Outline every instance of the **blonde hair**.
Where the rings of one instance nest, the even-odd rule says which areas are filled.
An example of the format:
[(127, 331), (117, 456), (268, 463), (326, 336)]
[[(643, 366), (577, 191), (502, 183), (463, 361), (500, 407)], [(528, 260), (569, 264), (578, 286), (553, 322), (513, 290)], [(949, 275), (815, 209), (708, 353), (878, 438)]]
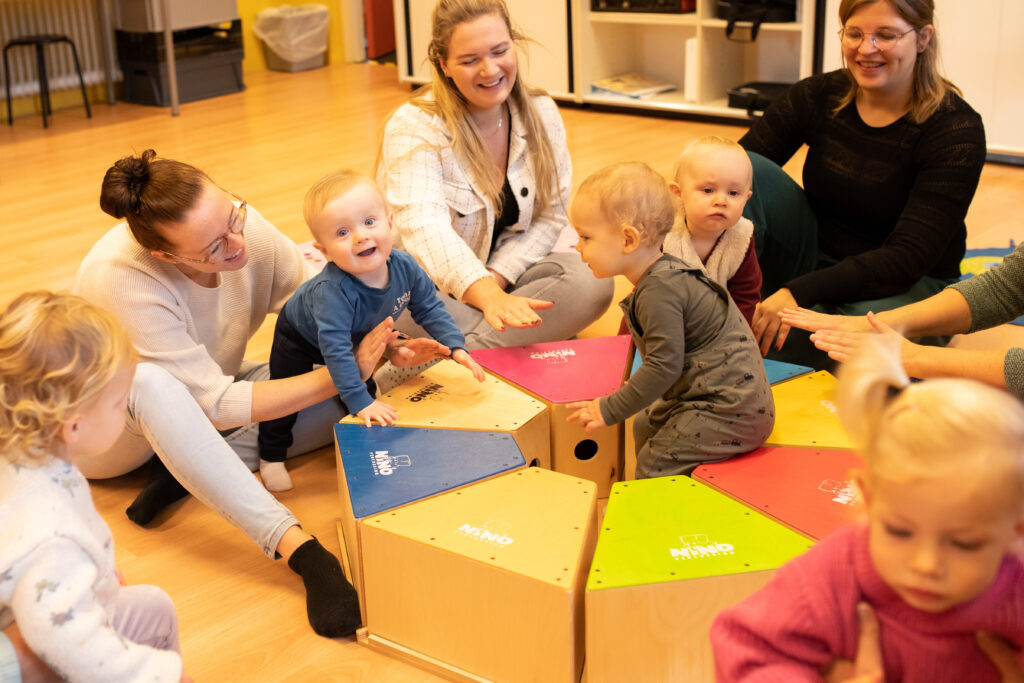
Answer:
[[(925, 49), (917, 54), (912, 79), (913, 86), (909, 113), (912, 120), (920, 125), (936, 112), (951, 92), (962, 96), (960, 89), (940, 74), (938, 65), (939, 55), (937, 31), (933, 30), (932, 35)], [(911, 26), (916, 33), (926, 26), (934, 24), (934, 0), (842, 0), (839, 7), (839, 21), (844, 27), (851, 16), (860, 8), (884, 1)], [(859, 87), (849, 68), (844, 65), (843, 70), (850, 83), (850, 88), (833, 110), (833, 116), (855, 100)]]
[(733, 140), (719, 136), (713, 135), (709, 135), (691, 141), (682, 151), (676, 161), (673, 170), (673, 179), (678, 183), (680, 179), (680, 175), (686, 168), (687, 159), (696, 149), (704, 147), (714, 147), (733, 150), (740, 153), (747, 161), (747, 165), (750, 171), (748, 185), (752, 180), (752, 167), (747, 156), (746, 151), (739, 143)]
[(22, 293), (0, 314), (0, 456), (12, 462), (35, 465), (48, 461), (54, 454), (60, 430), (76, 413), (96, 400), (121, 367), (137, 360), (137, 354), (127, 334), (112, 315), (75, 295), (42, 291)]
[(1019, 501), (1024, 491), (1024, 406), (1008, 393), (973, 380), (953, 378), (935, 379), (911, 383), (901, 365), (898, 339), (879, 337), (873, 339), (842, 368), (837, 394), (837, 406), (840, 419), (864, 459), (869, 481), (876, 477), (899, 483), (918, 479), (964, 473), (995, 475), (1013, 486), (1014, 500)]
[[(467, 101), (451, 79), (444, 74), (442, 63), (447, 60), (451, 38), (457, 26), (489, 14), (495, 14), (503, 21), (517, 50), (528, 39), (512, 24), (505, 0), (439, 0), (432, 13), (432, 34), (428, 49), (428, 58), (432, 66), (431, 83), (412, 94), (408, 102), (443, 121), (452, 138), (451, 145), (457, 158), (468, 167), (476, 188), (493, 203), (496, 213), (501, 212), (504, 172), (499, 176), (494, 173), (494, 163), (484, 143), (482, 135), (469, 113)], [(531, 97), (546, 94), (543, 90), (526, 87), (518, 70), (509, 96), (516, 108), (525, 131), (527, 150), (537, 182), (534, 204), (538, 218), (549, 210), (553, 193), (557, 194), (557, 166), (549, 138)], [(379, 152), (377, 168), (381, 160)]]
[(672, 229), (675, 219), (675, 208), (673, 195), (665, 179), (644, 162), (624, 162), (604, 167), (584, 180), (576, 196), (587, 196), (596, 202), (603, 216), (611, 223), (617, 226), (632, 226), (640, 232), (641, 245), (649, 246), (660, 245), (666, 234)]
[(327, 204), (359, 184), (364, 183), (374, 188), (380, 195), (377, 185), (374, 180), (365, 175), (352, 170), (345, 169), (329, 173), (318, 180), (306, 193), (303, 204), (303, 215), (307, 225), (311, 225), (313, 220), (322, 212)]

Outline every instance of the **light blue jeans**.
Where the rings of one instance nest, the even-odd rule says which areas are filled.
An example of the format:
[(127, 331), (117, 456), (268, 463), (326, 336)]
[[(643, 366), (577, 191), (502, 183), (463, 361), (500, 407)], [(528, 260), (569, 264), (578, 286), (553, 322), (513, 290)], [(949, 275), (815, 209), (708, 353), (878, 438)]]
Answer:
[[(184, 384), (158, 365), (140, 362), (129, 394), (125, 430), (112, 448), (104, 456), (75, 463), (87, 478), (107, 478), (122, 475), (146, 463), (155, 452), (178, 481), (198, 499), (241, 530), (272, 559), (285, 530), (298, 523), (293, 514), (270, 493), (252, 473), (258, 466), (257, 442), (258, 424), (247, 425), (223, 435), (216, 430)], [(288, 452), (289, 457), (323, 447), (332, 441), (332, 425), (342, 417), (340, 403), (332, 398), (300, 411), (294, 430), (294, 444)], [(246, 363), (235, 379), (255, 381), (270, 379), (267, 363)]]

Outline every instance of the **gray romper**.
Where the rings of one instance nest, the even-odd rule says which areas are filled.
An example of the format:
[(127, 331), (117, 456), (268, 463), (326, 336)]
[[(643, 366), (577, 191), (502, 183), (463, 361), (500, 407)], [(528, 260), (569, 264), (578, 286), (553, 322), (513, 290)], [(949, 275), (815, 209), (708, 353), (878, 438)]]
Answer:
[(722, 460), (760, 447), (773, 429), (775, 410), (770, 386), (750, 327), (724, 288), (710, 280), (703, 272), (670, 255), (662, 255), (639, 280), (634, 291), (621, 304), (628, 328), (644, 362), (624, 387), (599, 402), (605, 424), (618, 423), (638, 412), (633, 428), (637, 450), (637, 478), (689, 474), (698, 464)]

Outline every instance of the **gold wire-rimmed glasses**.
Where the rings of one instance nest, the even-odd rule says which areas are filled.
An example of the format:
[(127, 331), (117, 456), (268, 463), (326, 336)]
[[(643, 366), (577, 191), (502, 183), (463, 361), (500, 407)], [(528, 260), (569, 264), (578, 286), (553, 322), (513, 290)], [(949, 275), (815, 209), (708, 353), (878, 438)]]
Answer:
[(163, 251), (164, 255), (183, 261), (204, 264), (210, 264), (219, 261), (227, 251), (228, 239), (231, 234), (243, 234), (247, 217), (247, 202), (230, 191), (225, 191), (240, 202), (238, 206), (234, 207), (228, 221), (228, 229), (213, 245), (209, 247), (206, 255), (201, 259), (186, 257)]
[(905, 35), (917, 31), (915, 27), (901, 33), (891, 28), (883, 28), (873, 33), (866, 34), (859, 28), (841, 28), (838, 33), (843, 45), (850, 49), (857, 49), (862, 43), (866, 37), (876, 49), (883, 52), (893, 48)]

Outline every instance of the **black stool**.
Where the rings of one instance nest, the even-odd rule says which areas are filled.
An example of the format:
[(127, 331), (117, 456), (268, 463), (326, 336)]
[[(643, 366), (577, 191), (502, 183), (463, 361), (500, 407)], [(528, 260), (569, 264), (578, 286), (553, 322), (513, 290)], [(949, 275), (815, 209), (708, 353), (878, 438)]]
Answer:
[(10, 40), (3, 48), (3, 57), (7, 104), (7, 112), (9, 125), (13, 125), (10, 85), (10, 75), (7, 54), (12, 47), (29, 46), (35, 46), (43, 122), (44, 128), (48, 127), (47, 114), (52, 115), (49, 92), (49, 87), (44, 52), (44, 46), (48, 44), (61, 43), (67, 43), (71, 47), (87, 115), (91, 119), (91, 112), (87, 98), (83, 76), (75, 45), (67, 36), (56, 34), (41, 34), (21, 37)]

